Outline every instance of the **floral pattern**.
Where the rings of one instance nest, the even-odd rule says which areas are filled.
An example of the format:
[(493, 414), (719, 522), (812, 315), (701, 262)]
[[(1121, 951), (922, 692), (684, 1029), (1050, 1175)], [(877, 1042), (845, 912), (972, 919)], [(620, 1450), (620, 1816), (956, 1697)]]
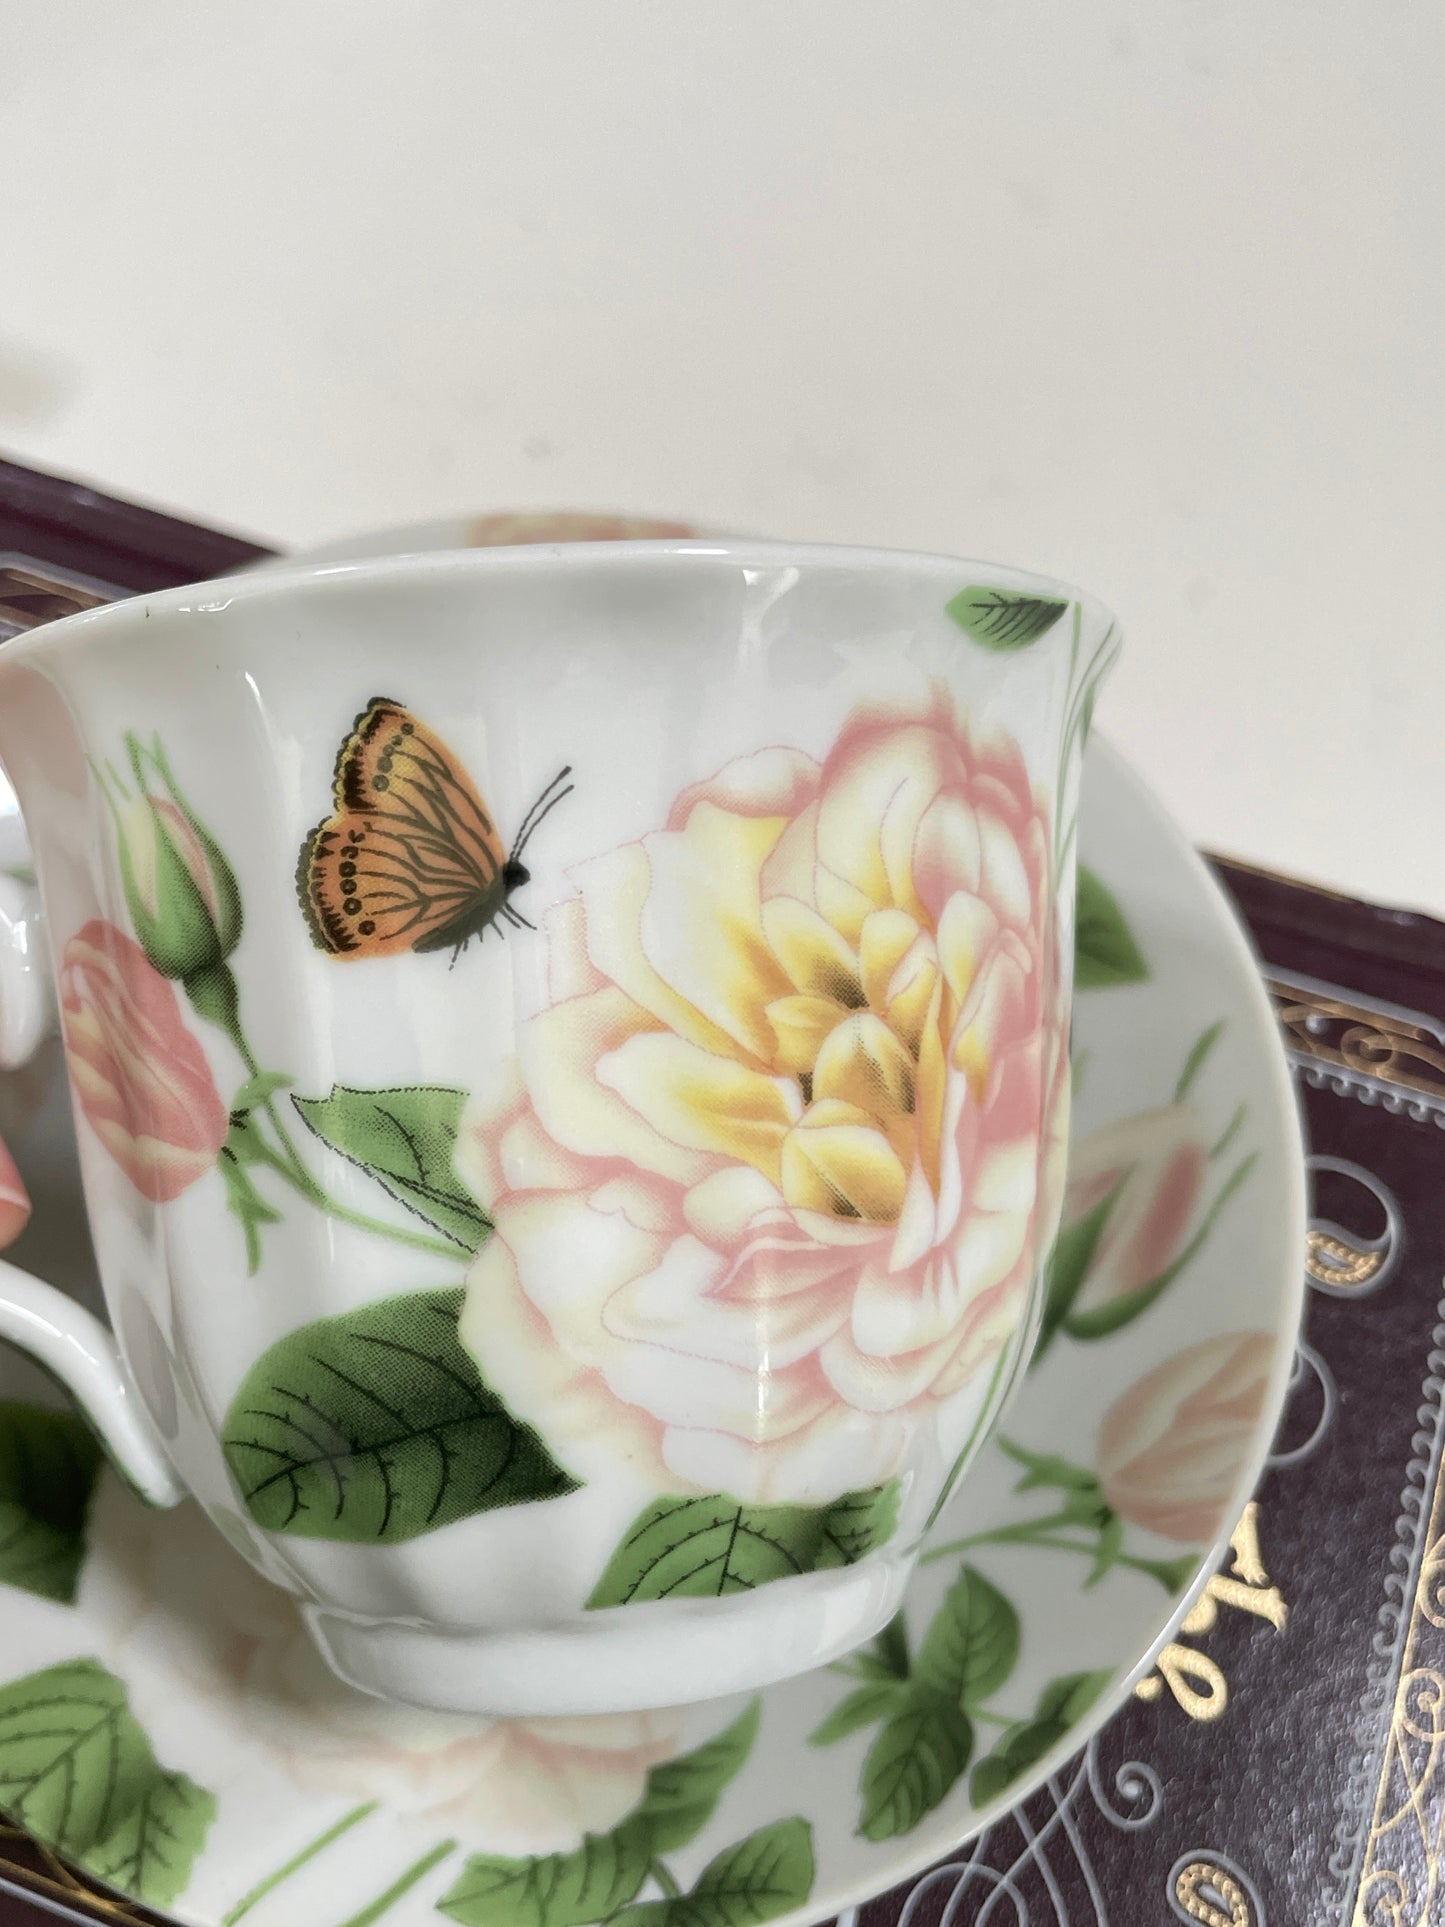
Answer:
[(1182, 1247), (1204, 1189), (1208, 1168), (1208, 1147), (1197, 1106), (1185, 1101), (1130, 1115), (1081, 1138), (1071, 1151), (1063, 1220), (1065, 1227), (1079, 1223), (1117, 1192), (1107, 1213), (1074, 1306), (1080, 1312), (1130, 1297), (1165, 1272)]
[(1100, 1430), (1097, 1451), (1098, 1480), (1110, 1505), (1121, 1518), (1184, 1544), (1205, 1543), (1220, 1531), (1246, 1455), (1265, 1412), (1277, 1348), (1273, 1335), (1262, 1332), (1229, 1332), (1177, 1352), (1135, 1382), (1108, 1410)]
[(548, 920), (552, 1000), (523, 1038), (518, 1085), (501, 1103), (476, 1105), (459, 1138), (459, 1165), (496, 1224), (471, 1268), (461, 1334), (510, 1405), (580, 1464), (600, 1438), (670, 1490), (727, 1491), (748, 1502), (813, 1502), (890, 1478), (901, 1466), (916, 1434), (992, 1360), (1016, 1327), (1059, 1201), (1067, 1077), (1046, 813), (1010, 740), (976, 740), (943, 701), (921, 716), (856, 712), (823, 762), (782, 747), (742, 758), (678, 797), (664, 828), (581, 866), (577, 893)]
[(227, 1115), (203, 1050), (185, 1024), (176, 993), (134, 940), (110, 923), (96, 918), (79, 930), (65, 946), (60, 971), (61, 1021), (72, 1082), (81, 1110), (111, 1156), (145, 1197), (158, 1203), (174, 1199), (213, 1165), (229, 1129)]
[[(746, 1820), (804, 1809), (821, 1817), (817, 1908), (942, 1850), (1074, 1745), (1183, 1586), (1206, 1569), (1200, 1545), (1218, 1528), (1260, 1431), (1279, 1340), (1239, 1329), (1179, 1349), (1179, 1340), (1240, 1309), (1237, 1224), (1226, 1257), (1197, 1264), (1250, 1161), (1222, 1186), (1209, 1178), (1247, 1120), (1202, 1071), (1224, 1026), (1213, 1023), (1189, 1052), (1174, 1095), (1076, 1141), (1061, 1238), (1077, 1274), (1057, 1345), (950, 1518), (971, 1537), (931, 1547), (898, 1621), (839, 1667), (831, 1705), (820, 1674), (774, 1690), (688, 1755), (680, 1712), (590, 1721), (458, 1721), (386, 1708), (335, 1685), (307, 1645), (295, 1605), (231, 1558), (196, 1513), (148, 1514), (105, 1475), (90, 1500), (96, 1457), (74, 1460), (64, 1509), (24, 1487), (37, 1445), (73, 1454), (73, 1437), (49, 1414), (8, 1406), (9, 1422), (30, 1443), (0, 1471), (0, 1498), (50, 1565), (0, 1574), (17, 1605), (13, 1677), (0, 1686), (0, 1763), (7, 1805), (75, 1863), (155, 1907), (181, 1902), (196, 1918), (382, 1917), (400, 1927), (444, 1916), (470, 1927), (520, 1918), (507, 1896), (546, 1895), (546, 1926), (639, 1914), (716, 1920), (751, 1871), (787, 1866), (749, 1919), (806, 1907), (815, 1874), (806, 1818), (774, 1819), (740, 1840)], [(287, 1110), (427, 1221), (464, 1267), (481, 1235), (476, 1200), (447, 1174), (487, 1155), (514, 1181), (536, 1141), (529, 1126), (488, 1147), (496, 1119), (530, 1092), (526, 1082), (509, 1099), (465, 1106), (461, 1091), (337, 1091)], [(141, 1874), (126, 1856), (134, 1814), (109, 1838), (83, 1828), (107, 1803), (82, 1799), (58, 1832), (30, 1796), (52, 1758), (20, 1754), (39, 1742), (61, 1749), (74, 1731), (105, 1733), (133, 1765), (132, 1794), (165, 1821), (165, 1845)], [(1162, 1016), (1148, 979), (1149, 927), (1129, 932), (1123, 891), (1077, 937), (1110, 963), (1079, 1005), (1080, 1061), (1087, 1060), (1094, 999), (1138, 998), (1144, 1036), (1177, 1038), (1183, 995)], [(553, 971), (582, 958), (571, 996), (596, 994), (583, 873), (551, 947)], [(249, 1167), (280, 1181), (281, 1138), (265, 1111), (269, 1093), (237, 1045), (246, 1077), (231, 1106), (268, 1147)], [(399, 1161), (385, 1127), (401, 1096), (421, 1164)], [(16, 1725), (42, 1681), (51, 1718), (41, 1736)], [(465, 1309), (461, 1286), (425, 1294), (438, 1321)], [(1019, 1550), (1047, 1564), (1047, 1584), (1019, 1589)], [(674, 834), (687, 850), (692, 817), (683, 805), (643, 854)], [(184, 861), (190, 840), (157, 795), (161, 826)], [(228, 1534), (257, 1558), (255, 1523), (222, 1516)], [(616, 1424), (618, 1394), (591, 1386), (604, 1424)], [(111, 1754), (86, 1755), (80, 1786), (94, 1788)], [(835, 1031), (862, 1010), (833, 994)], [(555, 974), (543, 1027), (570, 985)], [(276, 1539), (263, 1564), (280, 1571), (288, 1548)], [(830, 757), (814, 768), (819, 818)], [(1064, 1411), (1054, 1396), (1062, 1381), (1079, 1387)], [(129, 945), (125, 966), (156, 993)], [(326, 1340), (339, 1348), (365, 1336), (347, 1328)], [(173, 1023), (184, 1005), (161, 977)], [(1234, 1084), (1252, 1088), (1231, 1048)]]

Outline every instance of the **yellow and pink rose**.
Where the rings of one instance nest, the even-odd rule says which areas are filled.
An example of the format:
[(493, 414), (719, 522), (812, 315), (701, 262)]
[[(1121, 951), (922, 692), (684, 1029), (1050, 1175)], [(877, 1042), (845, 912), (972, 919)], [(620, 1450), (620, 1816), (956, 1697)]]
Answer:
[(470, 1271), (461, 1331), (494, 1386), (581, 1471), (596, 1450), (622, 1455), (661, 1490), (724, 1491), (753, 1502), (815, 1503), (900, 1472), (918, 1435), (993, 1361), (1024, 1315), (1032, 1275), (1054, 1229), (1062, 1187), (1068, 1071), (1047, 817), (1014, 743), (973, 737), (943, 700), (921, 716), (856, 712), (824, 760), (782, 747), (741, 758), (678, 797), (665, 826), (579, 867), (576, 892), (548, 918), (550, 1002), (526, 1027), (515, 1086), (499, 1100), (472, 1104), (457, 1162), (496, 1224)]

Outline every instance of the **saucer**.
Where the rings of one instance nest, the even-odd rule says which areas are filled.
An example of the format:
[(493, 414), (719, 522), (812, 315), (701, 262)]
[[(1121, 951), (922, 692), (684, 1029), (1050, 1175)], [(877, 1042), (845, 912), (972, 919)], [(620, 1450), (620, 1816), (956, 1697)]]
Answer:
[[(1249, 950), (1218, 889), (1140, 781), (1106, 745), (1094, 744), (1085, 781), (1071, 1186), (1036, 1358), (975, 1468), (941, 1511), (900, 1619), (844, 1662), (742, 1699), (634, 1716), (484, 1723), (387, 1707), (338, 1686), (313, 1654), (291, 1601), (256, 1577), (191, 1508), (150, 1513), (105, 1470), (81, 1427), (54, 1409), (38, 1371), (6, 1353), (0, 1368), (0, 1806), (101, 1884), (198, 1927), (416, 1927), (447, 1920), (465, 1927), (724, 1927), (820, 1921), (908, 1876), (995, 1819), (1076, 1752), (1127, 1697), (1217, 1564), (1261, 1465), (1285, 1395), (1303, 1292), (1303, 1151), (1283, 1056)], [(0, 1129), (16, 1146), (38, 1208), (16, 1260), (91, 1291), (61, 1067), (53, 1049), (24, 1073), (0, 1081)]]

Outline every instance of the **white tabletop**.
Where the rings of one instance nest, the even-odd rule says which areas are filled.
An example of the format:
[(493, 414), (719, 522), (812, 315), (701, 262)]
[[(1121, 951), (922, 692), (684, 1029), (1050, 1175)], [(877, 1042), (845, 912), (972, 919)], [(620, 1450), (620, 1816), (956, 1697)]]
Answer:
[(564, 505), (648, 510), (759, 533), (940, 549), (1029, 565), (1088, 585), (1123, 615), (1129, 651), (1100, 713), (1194, 837), (1214, 848), (1372, 896), (1445, 913), (1445, 127), (1445, 11), (1436, 0), (1178, 0), (1049, 0), (345, 0), (52, 0), (6, 11), (0, 98), (5, 295), (0, 305), (0, 449), (288, 546), (456, 509)]

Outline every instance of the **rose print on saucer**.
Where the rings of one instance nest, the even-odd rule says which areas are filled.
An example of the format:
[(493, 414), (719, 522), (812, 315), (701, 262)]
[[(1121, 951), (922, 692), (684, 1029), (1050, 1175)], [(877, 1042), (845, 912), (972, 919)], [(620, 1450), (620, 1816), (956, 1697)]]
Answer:
[(1226, 1333), (1177, 1352), (1135, 1382), (1106, 1413), (1098, 1439), (1098, 1479), (1108, 1503), (1120, 1518), (1187, 1545), (1206, 1542), (1220, 1530), (1237, 1478), (1239, 1462), (1264, 1413), (1276, 1347), (1267, 1332)]
[[(1116, 1571), (1137, 1574), (1175, 1595), (1198, 1570), (1198, 1552), (1158, 1557), (1148, 1536), (1198, 1548), (1218, 1535), (1267, 1406), (1278, 1341), (1266, 1331), (1230, 1331), (1176, 1352), (1134, 1381), (1110, 1403), (1097, 1430), (1092, 1465), (1000, 1435), (993, 1447), (1021, 1469), (1014, 1488), (1023, 1516), (927, 1548), (922, 1565), (965, 1561), (915, 1648), (902, 1616), (866, 1649), (832, 1668), (854, 1683), (811, 1738), (826, 1747), (877, 1726), (859, 1775), (859, 1835), (877, 1841), (910, 1832), (965, 1775), (976, 1807), (996, 1797), (1058, 1745), (1103, 1691), (1108, 1675), (1087, 1670), (1050, 1679), (1031, 1710), (999, 1708), (1020, 1657), (1020, 1614), (1013, 1600), (969, 1561), (985, 1548), (1030, 1548), (1087, 1562), (1086, 1591)], [(1049, 1260), (1043, 1325), (1033, 1365), (1060, 1334), (1075, 1342), (1105, 1340), (1142, 1316), (1200, 1255), (1224, 1209), (1253, 1169), (1254, 1153), (1238, 1159), (1204, 1206), (1212, 1166), (1225, 1158), (1247, 1119), (1241, 1104), (1211, 1145), (1191, 1095), (1224, 1031), (1218, 1021), (1201, 1032), (1186, 1056), (1169, 1105), (1127, 1114), (1080, 1138), (1071, 1149), (1063, 1222)], [(1147, 978), (1147, 967), (1112, 896), (1090, 875), (1089, 916), (1078, 932), (1080, 978), (1099, 988)], [(1001, 1728), (984, 1751), (984, 1728)]]

